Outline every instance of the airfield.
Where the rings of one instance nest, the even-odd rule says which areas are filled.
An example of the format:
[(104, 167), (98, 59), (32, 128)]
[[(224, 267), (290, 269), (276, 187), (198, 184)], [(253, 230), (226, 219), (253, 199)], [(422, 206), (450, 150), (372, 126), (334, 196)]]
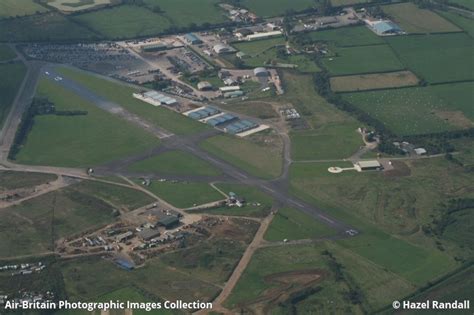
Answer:
[[(453, 291), (458, 299), (471, 299), (472, 286), (473, 130), (472, 8), (458, 0), (439, 7), (422, 8), (411, 2), (388, 4), (351, 0), (332, 0), (328, 15), (318, 13), (325, 8), (310, 1), (241, 1), (237, 4), (207, 0), (198, 5), (185, 1), (93, 1), (83, 4), (54, 1), (46, 3), (27, 0), (21, 5), (9, 0), (0, 6), (0, 45), (0, 69), (8, 79), (0, 83), (0, 305), (7, 299), (48, 301), (66, 298), (73, 301), (131, 300), (135, 301), (198, 300), (213, 303), (212, 314), (335, 313), (390, 313), (392, 300), (434, 298), (449, 299)], [(42, 31), (21, 32), (30, 24), (45, 25)], [(192, 312), (178, 310), (158, 313), (187, 314)], [(133, 312), (112, 310), (109, 314), (129, 314)], [(209, 314), (207, 310), (193, 310), (198, 314)]]

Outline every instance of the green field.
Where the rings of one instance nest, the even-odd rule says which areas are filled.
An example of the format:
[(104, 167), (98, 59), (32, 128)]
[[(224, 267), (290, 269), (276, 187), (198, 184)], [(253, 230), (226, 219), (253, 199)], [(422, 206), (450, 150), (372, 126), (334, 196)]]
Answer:
[(171, 26), (170, 21), (166, 18), (153, 12), (147, 8), (129, 5), (123, 5), (115, 7), (101, 10), (75, 16), (73, 19), (79, 23), (84, 25), (107, 38), (117, 39), (151, 35), (161, 33)]
[(332, 0), (330, 1), (333, 7), (334, 6), (343, 6), (356, 4), (363, 3), (368, 3), (373, 1), (371, 0)]
[(360, 124), (354, 123), (355, 124), (333, 125), (325, 125), (319, 129), (307, 131), (295, 132), (291, 133), (292, 155), (292, 159), (296, 161), (299, 160), (337, 159), (347, 158), (356, 153), (360, 146), (363, 145), (362, 136), (356, 131)]
[(218, 6), (219, 0), (202, 0), (198, 1), (190, 0), (145, 0), (146, 6), (153, 10), (158, 5), (163, 12), (163, 15), (171, 22), (173, 26), (180, 27), (187, 27), (191, 24), (201, 25), (205, 23), (214, 24), (222, 23), (227, 21), (222, 10)]
[(0, 192), (4, 191), (29, 187), (33, 187), (39, 185), (56, 180), (57, 176), (52, 174), (32, 173), (21, 172), (9, 171), (0, 171)]
[(275, 37), (273, 38), (251, 41), (240, 42), (236, 42), (232, 44), (236, 49), (243, 52), (248, 55), (255, 57), (269, 49), (273, 48), (276, 46), (285, 46), (285, 41), (284, 37)]
[(395, 36), (386, 39), (395, 51), (403, 63), (419, 77), (423, 78), (431, 83), (447, 82), (474, 79), (474, 63), (472, 63), (472, 51), (474, 47), (474, 41), (467, 34), (461, 33), (455, 34), (424, 35), (404, 36)]
[(35, 117), (35, 123), (28, 137), (25, 145), (20, 151), (16, 158), (19, 163), (41, 165), (85, 167), (100, 164), (117, 158), (142, 152), (158, 144), (158, 140), (141, 129), (125, 122), (121, 119), (100, 109), (69, 91), (47, 79), (42, 79), (39, 84), (37, 96), (46, 97), (53, 102), (58, 110), (85, 110), (89, 114), (81, 116), (67, 116), (45, 115)]
[(455, 13), (450, 11), (437, 11), (438, 15), (439, 14), (450, 21), (455, 24), (466, 32), (472, 37), (474, 37), (474, 21), (471, 19)]
[(412, 33), (428, 33), (457, 32), (461, 30), (459, 28), (430, 10), (426, 9), (421, 9), (416, 5), (412, 3), (402, 3), (398, 4), (388, 5), (382, 7), (383, 11), (391, 17), (405, 32)]
[(221, 172), (205, 161), (198, 158), (186, 152), (180, 151), (171, 151), (134, 163), (129, 166), (129, 170), (139, 172), (156, 172), (160, 174), (185, 175), (208, 176), (217, 176), (221, 174)]
[(273, 178), (280, 175), (282, 168), (282, 154), (279, 148), (272, 147), (267, 145), (266, 147), (253, 142), (235, 137), (224, 135), (220, 135), (207, 139), (200, 144), (201, 147), (212, 154), (232, 164), (253, 175), (264, 178)]
[(177, 134), (193, 134), (208, 128), (205, 124), (197, 122), (171, 110), (161, 107), (156, 107), (134, 98), (132, 94), (138, 92), (139, 89), (104, 79), (88, 73), (67, 68), (60, 68), (58, 71), (65, 76), (74, 80), (101, 96), (120, 105), (129, 111), (165, 129)]
[(332, 229), (308, 215), (298, 210), (290, 208), (281, 208), (276, 214), (264, 237), (267, 241), (282, 241), (286, 239), (290, 240), (309, 239), (325, 237), (335, 233)]
[(72, 188), (66, 188), (28, 200), (19, 205), (3, 209), (0, 215), (0, 252), (2, 257), (11, 257), (21, 255), (37, 254), (52, 251), (52, 242), (60, 238), (73, 235), (73, 234), (114, 221), (113, 209), (110, 205), (101, 200), (83, 193)]
[[(76, 23), (72, 22), (62, 15), (57, 13), (50, 13), (46, 14), (36, 15), (18, 19), (8, 19), (0, 20), (0, 41), (16, 42), (20, 41), (63, 41), (91, 39), (97, 39), (102, 37), (88, 29), (81, 26)], [(63, 31), (67, 28), (67, 32)]]
[(0, 80), (0, 129), (2, 128), (5, 121), (10, 111), (13, 102), (15, 98), (23, 80), (26, 73), (26, 68), (23, 63), (13, 63), (11, 64), (0, 64), (0, 78), (3, 80)]
[(322, 63), (329, 71), (332, 75), (341, 75), (363, 73), (392, 71), (404, 69), (404, 67), (400, 62), (388, 45), (375, 45), (373, 46), (347, 47), (339, 47), (335, 49), (336, 56), (323, 58)]
[(151, 192), (178, 208), (186, 208), (208, 203), (224, 199), (224, 197), (207, 183), (176, 182), (165, 182), (153, 181), (149, 187), (147, 187)]
[(141, 191), (121, 186), (94, 181), (84, 181), (74, 185), (71, 187), (76, 191), (98, 198), (112, 205), (116, 208), (125, 211), (129, 211), (150, 204), (156, 200)]
[(471, 127), (474, 121), (474, 112), (471, 105), (473, 96), (472, 90), (474, 86), (472, 82), (447, 84), (425, 87), (407, 88), (403, 89), (379, 91), (352, 93), (344, 94), (344, 98), (383, 123), (391, 130), (395, 133), (400, 135), (419, 134), (467, 128)]
[(447, 2), (454, 4), (462, 6), (466, 8), (474, 11), (474, 3), (472, 1), (468, 0), (450, 0)]
[(241, 0), (240, 4), (259, 16), (266, 17), (280, 16), (285, 14), (288, 11), (301, 11), (315, 6), (314, 1), (310, 0), (292, 0), (291, 2), (284, 0), (261, 0), (257, 1), (253, 0)]
[(325, 42), (332, 43), (340, 47), (383, 44), (384, 42), (380, 37), (376, 35), (365, 26), (356, 26), (352, 27), (347, 27), (311, 32), (304, 35), (309, 38), (313, 41), (321, 41)]
[(48, 11), (46, 8), (40, 5), (32, 0), (2, 0), (0, 3), (0, 19), (10, 17), (16, 17), (30, 15), (34, 14), (41, 13)]
[(4, 44), (0, 44), (0, 61), (5, 61), (13, 59), (17, 56), (15, 52), (8, 46)]
[(211, 209), (204, 211), (207, 213), (223, 215), (236, 216), (263, 217), (270, 213), (273, 202), (272, 198), (262, 192), (254, 187), (236, 184), (219, 183), (216, 186), (227, 195), (231, 192), (235, 193), (246, 200), (246, 204), (242, 207), (222, 207)]

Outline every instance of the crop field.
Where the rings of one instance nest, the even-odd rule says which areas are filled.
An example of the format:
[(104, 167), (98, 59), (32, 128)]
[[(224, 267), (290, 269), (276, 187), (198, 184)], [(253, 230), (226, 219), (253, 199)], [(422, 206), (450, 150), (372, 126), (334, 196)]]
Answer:
[(328, 69), (331, 74), (336, 75), (355, 74), (359, 73), (382, 72), (394, 71), (403, 69), (404, 67), (389, 46), (385, 45), (376, 45), (372, 46), (348, 47), (339, 47), (335, 49), (337, 56), (335, 57), (322, 58), (323, 65)]
[(240, 4), (259, 16), (264, 17), (283, 16), (288, 10), (293, 11), (301, 11), (315, 6), (314, 1), (310, 0), (294, 0), (290, 2), (285, 0), (261, 0), (257, 1), (253, 0), (242, 0)]
[(0, 44), (0, 61), (5, 61), (13, 59), (16, 57), (16, 53), (8, 46), (4, 44)]
[(190, 0), (145, 0), (146, 6), (153, 10), (157, 6), (161, 9), (162, 13), (174, 26), (181, 27), (187, 27), (191, 24), (201, 25), (205, 23), (214, 24), (222, 23), (228, 21), (224, 15), (224, 13), (218, 6), (219, 0), (202, 0), (198, 1)]
[(225, 199), (222, 195), (207, 183), (187, 182), (165, 182), (153, 181), (147, 189), (156, 195), (178, 208), (186, 208)]
[(142, 7), (127, 5), (123, 5), (94, 12), (77, 15), (73, 19), (82, 24), (83, 24), (104, 36), (108, 38), (112, 38), (117, 39), (151, 35), (161, 33), (172, 25), (165, 17), (154, 13), (150, 10)]
[(466, 32), (472, 37), (474, 37), (474, 22), (473, 20), (463, 16), (450, 11), (437, 11), (438, 15), (439, 14), (453, 23), (462, 29)]
[(462, 6), (471, 10), (474, 10), (474, 3), (472, 1), (468, 0), (450, 0), (447, 2), (454, 4), (461, 6)]
[(235, 207), (223, 207), (210, 209), (205, 211), (207, 213), (223, 215), (236, 216), (263, 217), (269, 214), (272, 207), (273, 201), (271, 197), (258, 190), (256, 188), (239, 184), (234, 184), (220, 183), (215, 186), (226, 194), (233, 192), (246, 200), (245, 206), (241, 208)]
[(201, 147), (212, 154), (228, 162), (233, 164), (249, 173), (262, 178), (274, 178), (281, 174), (282, 166), (282, 152), (280, 148), (270, 146), (267, 144), (266, 146), (252, 142), (251, 141), (225, 135), (220, 135), (207, 139), (200, 144)]
[[(473, 83), (463, 83), (424, 87), (420, 87), (390, 90), (366, 92), (344, 94), (344, 98), (383, 123), (396, 134), (404, 135), (430, 133), (471, 127), (474, 121), (471, 103), (472, 97), (472, 91), (465, 88), (471, 88)], [(455, 100), (450, 98), (456, 90), (460, 94), (455, 96)]]
[(361, 125), (356, 123), (349, 124), (327, 124), (315, 130), (294, 132), (290, 134), (292, 146), (292, 159), (296, 161), (301, 160), (334, 159), (340, 159), (347, 158), (356, 152), (363, 143), (361, 134), (357, 133), (357, 129)]
[(366, 90), (381, 89), (401, 87), (418, 85), (419, 81), (415, 75), (409, 71), (399, 71), (397, 72), (393, 72), (373, 74), (368, 74), (334, 77), (330, 78), (331, 89), (335, 92), (345, 92)]
[(57, 9), (65, 13), (75, 12), (83, 10), (92, 9), (101, 6), (110, 4), (114, 4), (118, 0), (49, 0), (47, 3), (48, 5)]
[(412, 3), (402, 3), (398, 4), (388, 5), (382, 7), (383, 11), (391, 17), (402, 29), (408, 33), (410, 33), (455, 32), (461, 31), (458, 27), (432, 11), (425, 9), (421, 9), (416, 5)]
[(70, 187), (74, 190), (105, 201), (124, 211), (128, 211), (136, 209), (152, 203), (156, 200), (141, 191), (119, 186), (96, 181), (84, 181)]
[(176, 300), (193, 301), (198, 299), (202, 301), (207, 301), (217, 293), (219, 289), (214, 285), (198, 280), (191, 275), (187, 275), (172, 269), (163, 264), (159, 259), (153, 259), (149, 261), (145, 267), (134, 270), (130, 272), (119, 268), (109, 261), (98, 257), (87, 257), (82, 259), (68, 260), (63, 262), (61, 268), (68, 298), (72, 301), (84, 301), (93, 300), (127, 286), (133, 286), (140, 290), (148, 293), (153, 297), (157, 297), (168, 300)]
[(113, 208), (101, 200), (81, 193), (73, 189), (68, 188), (43, 195), (26, 201), (19, 205), (4, 209), (0, 215), (0, 252), (2, 257), (8, 257), (21, 255), (38, 254), (52, 250), (52, 241), (113, 221)]
[(28, 136), (26, 143), (21, 149), (16, 158), (17, 162), (26, 164), (86, 167), (103, 163), (117, 158), (142, 152), (158, 144), (157, 139), (141, 129), (124, 121), (117, 117), (100, 109), (69, 91), (49, 80), (44, 79), (39, 82), (37, 96), (46, 97), (53, 102), (58, 110), (80, 110), (87, 111), (87, 115), (73, 116), (42, 115), (35, 117), (35, 123)]
[(472, 62), (472, 51), (474, 47), (474, 41), (467, 34), (461, 33), (455, 34), (424, 35), (406, 36), (395, 36), (386, 39), (396, 52), (402, 62), (419, 77), (424, 79), (431, 83), (448, 82), (453, 81), (470, 80), (474, 79), (474, 65)]
[(72, 70), (68, 68), (62, 68), (57, 71), (65, 76), (81, 84), (92, 91), (103, 97), (120, 105), (129, 111), (143, 118), (160, 127), (177, 134), (193, 134), (208, 128), (205, 124), (199, 123), (180, 114), (162, 107), (156, 107), (134, 98), (132, 94), (138, 92), (139, 90), (122, 84), (113, 82), (81, 71)]
[(143, 160), (130, 165), (129, 170), (140, 172), (156, 172), (160, 174), (185, 175), (208, 176), (216, 176), (221, 174), (221, 172), (205, 161), (198, 158), (186, 152), (180, 151), (169, 151), (154, 157)]
[(310, 216), (298, 210), (290, 208), (279, 209), (267, 231), (264, 238), (269, 241), (282, 241), (285, 239), (291, 240), (306, 239), (313, 239), (328, 236), (334, 233), (333, 230)]
[(255, 57), (269, 49), (270, 49), (276, 46), (285, 46), (285, 39), (282, 37), (275, 37), (267, 39), (251, 41), (236, 42), (232, 44), (236, 49), (243, 52), (248, 55)]
[(19, 172), (11, 171), (0, 171), (0, 192), (16, 189), (29, 187), (33, 187), (39, 185), (52, 181), (54, 181), (58, 176), (50, 174), (34, 173)]
[[(47, 13), (49, 14), (36, 15), (18, 19), (10, 19), (0, 20), (0, 41), (9, 41), (13, 42), (22, 41), (67, 41), (73, 39), (79, 40), (86, 39), (96, 39), (100, 37), (86, 28), (70, 21), (58, 13)], [(64, 32), (65, 28), (69, 31)]]
[(13, 102), (15, 98), (23, 80), (26, 73), (26, 68), (23, 63), (13, 63), (11, 64), (0, 64), (0, 73), (4, 79), (0, 81), (0, 129), (2, 128), (5, 121), (10, 111)]
[(384, 43), (383, 39), (375, 34), (371, 31), (365, 26), (355, 26), (351, 27), (347, 27), (311, 32), (305, 34), (314, 41), (321, 41), (335, 44), (335, 45), (340, 47), (351, 46), (356, 46), (371, 45), (382, 44)]
[(0, 3), (0, 19), (11, 17), (15, 17), (31, 15), (38, 13), (42, 13), (48, 11), (46, 8), (38, 4), (32, 0), (2, 0)]

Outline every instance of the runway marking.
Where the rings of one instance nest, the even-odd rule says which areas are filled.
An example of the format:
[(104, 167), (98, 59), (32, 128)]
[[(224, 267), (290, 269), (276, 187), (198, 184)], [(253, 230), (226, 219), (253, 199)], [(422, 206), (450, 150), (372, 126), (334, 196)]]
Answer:
[(266, 186), (262, 186), (263, 189), (264, 187), (264, 189), (273, 193), (275, 193), (275, 190), (272, 189)]
[(304, 205), (291, 199), (290, 198), (289, 202), (298, 206), (303, 207), (304, 207)]
[(324, 220), (328, 222), (333, 224), (334, 222), (334, 221), (324, 216), (325, 215), (318, 214), (319, 217)]

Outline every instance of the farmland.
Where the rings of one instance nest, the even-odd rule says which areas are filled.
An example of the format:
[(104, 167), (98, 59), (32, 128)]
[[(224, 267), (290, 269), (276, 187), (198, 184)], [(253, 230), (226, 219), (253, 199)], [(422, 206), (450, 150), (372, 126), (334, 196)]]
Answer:
[(224, 199), (224, 197), (207, 183), (183, 182), (165, 182), (153, 181), (148, 189), (155, 194), (169, 203), (179, 208), (186, 208), (208, 203)]
[(466, 32), (472, 37), (474, 37), (474, 24), (472, 20), (468, 18), (450, 11), (438, 11), (439, 14), (453, 23), (462, 29)]
[(348, 27), (326, 30), (311, 32), (304, 35), (308, 37), (313, 41), (317, 42), (318, 41), (332, 43), (339, 47), (356, 46), (370, 45), (383, 44), (384, 42), (380, 37), (376, 35), (365, 26), (357, 26), (353, 27)]
[(391, 5), (383, 6), (383, 11), (391, 17), (405, 31), (409, 33), (430, 33), (434, 32), (438, 33), (445, 32), (460, 32), (459, 28), (432, 11), (425, 9), (421, 9), (416, 5), (412, 3), (401, 3)]
[(417, 85), (419, 82), (418, 78), (412, 73), (408, 71), (399, 71), (397, 72), (393, 72), (373, 74), (367, 74), (348, 76), (333, 77), (330, 79), (331, 89), (335, 92), (345, 92), (366, 90), (381, 89), (401, 87), (412, 86)]
[(388, 42), (396, 52), (402, 62), (413, 72), (418, 76), (431, 83), (445, 82), (467, 80), (472, 80), (474, 77), (473, 65), (471, 61), (471, 53), (473, 48), (474, 42), (469, 36), (463, 33), (455, 34), (424, 35), (408, 36), (399, 36), (387, 38)]
[(266, 39), (247, 42), (237, 42), (232, 45), (238, 50), (243, 52), (248, 55), (253, 56), (257, 56), (262, 53), (269, 49), (273, 48), (276, 46), (285, 46), (285, 39), (282, 37), (276, 37), (274, 38)]
[(4, 44), (0, 44), (0, 61), (4, 61), (13, 59), (16, 57), (16, 53), (8, 46)]
[(85, 25), (105, 37), (115, 39), (149, 35), (161, 33), (172, 25), (166, 18), (154, 13), (148, 9), (135, 6), (123, 5), (120, 6), (75, 16), (73, 20)]
[[(467, 87), (471, 87), (472, 83), (464, 83), (434, 86), (409, 88), (401, 89), (344, 94), (344, 98), (383, 123), (391, 130), (395, 133), (401, 135), (418, 134), (438, 132), (457, 129), (461, 129), (472, 126), (473, 116), (470, 104), (472, 93)], [(455, 100), (450, 98), (456, 90), (459, 92)]]
[(47, 9), (32, 0), (2, 0), (0, 3), (0, 19), (10, 17), (15, 17), (31, 15), (48, 11)]
[(20, 87), (26, 73), (26, 67), (21, 63), (14, 63), (10, 64), (0, 64), (0, 72), (4, 78), (9, 78), (6, 80), (0, 80), (0, 129), (2, 128), (3, 124), (9, 113), (17, 92)]
[(0, 171), (0, 192), (8, 190), (16, 189), (35, 186), (49, 182), (55, 180), (57, 177), (54, 175), (38, 173), (28, 173), (9, 171)]
[(332, 0), (330, 1), (333, 7), (334, 6), (341, 6), (352, 5), (362, 3), (368, 3), (373, 1), (371, 0)]
[(157, 140), (146, 132), (98, 108), (69, 91), (47, 79), (40, 80), (37, 96), (46, 97), (53, 102), (58, 110), (80, 110), (87, 111), (87, 115), (73, 116), (41, 115), (35, 117), (35, 123), (27, 139), (26, 143), (17, 156), (17, 162), (22, 163), (41, 165), (72, 166), (84, 167), (103, 163), (119, 157), (141, 152), (149, 148), (157, 145)]
[(187, 175), (204, 176), (215, 176), (220, 175), (220, 172), (208, 163), (188, 153), (181, 151), (170, 151), (151, 158), (134, 163), (128, 169), (132, 171), (143, 172), (157, 172), (161, 174)]
[(310, 8), (314, 7), (314, 1), (310, 0), (294, 0), (290, 2), (283, 0), (262, 0), (258, 1), (250, 0), (243, 0), (240, 4), (247, 8), (251, 11), (260, 16), (265, 17), (280, 16), (285, 14), (288, 10), (295, 11), (301, 11)]
[[(46, 14), (30, 16), (18, 19), (10, 19), (0, 20), (0, 41), (69, 41), (73, 39), (77, 40), (96, 39), (100, 37), (99, 35), (77, 24), (72, 22), (60, 14), (54, 13), (48, 13)], [(63, 32), (66, 28), (69, 32)]]
[(100, 6), (113, 4), (117, 2), (117, 0), (49, 0), (46, 4), (57, 9), (65, 13), (75, 12), (83, 10), (91, 9), (96, 8)]
[(324, 58), (322, 60), (324, 67), (328, 69), (331, 74), (338, 75), (377, 72), (382, 72), (400, 70), (404, 68), (397, 57), (387, 45), (375, 45), (373, 46), (347, 47), (339, 47), (335, 49), (336, 55), (337, 56)]
[(473, 10), (474, 10), (474, 3), (473, 3), (469, 0), (449, 0), (448, 2), (453, 4), (468, 8), (468, 9)]
[(200, 144), (202, 148), (218, 157), (235, 165), (251, 174), (264, 178), (271, 178), (276, 177), (281, 173), (282, 163), (282, 155), (280, 147), (273, 147), (265, 144), (261, 145), (247, 140), (235, 138), (223, 135), (219, 135), (208, 139)]
[(317, 64), (306, 55), (303, 54), (287, 56), (288, 55), (281, 55), (280, 57), (277, 51), (278, 48), (271, 48), (267, 50), (254, 56), (243, 57), (242, 60), (246, 66), (251, 67), (256, 67), (268, 65), (274, 65), (278, 67), (280, 63), (281, 64), (286, 65), (291, 65), (301, 73), (311, 73), (321, 71)]
[(192, 120), (171, 110), (159, 107), (158, 108), (134, 98), (132, 94), (140, 91), (136, 88), (130, 87), (117, 82), (113, 82), (81, 71), (72, 70), (67, 68), (62, 68), (58, 71), (67, 77), (76, 81), (99, 95), (117, 103), (129, 111), (165, 129), (178, 134), (192, 134), (209, 128), (204, 124)]

